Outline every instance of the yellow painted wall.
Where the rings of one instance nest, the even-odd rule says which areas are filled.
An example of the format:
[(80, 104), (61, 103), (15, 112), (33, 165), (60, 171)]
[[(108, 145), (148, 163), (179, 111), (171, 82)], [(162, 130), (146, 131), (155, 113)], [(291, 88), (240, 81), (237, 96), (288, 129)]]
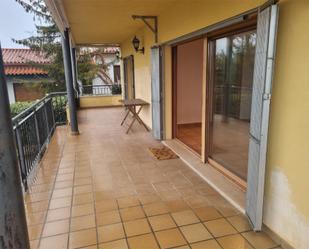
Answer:
[[(136, 53), (133, 47), (131, 42), (134, 37), (130, 37), (122, 44), (121, 49), (122, 56), (123, 58), (130, 55), (134, 55), (135, 83), (135, 98), (141, 98), (151, 104), (151, 75), (150, 48), (153, 44), (154, 39), (152, 33), (148, 29), (144, 28), (135, 34), (140, 39), (141, 43), (140, 47), (145, 47), (145, 54), (140, 53)], [(141, 113), (141, 117), (148, 127), (152, 128), (151, 119), (151, 106), (147, 106), (143, 108)], [(124, 84), (123, 80), (124, 78), (122, 76), (122, 84)]]
[(80, 108), (84, 108), (101, 107), (119, 106), (121, 105), (120, 101), (122, 98), (122, 96), (120, 95), (115, 95), (111, 96), (81, 96), (80, 99)]
[[(208, 0), (182, 0), (184, 1), (179, 1), (171, 8), (166, 9), (163, 13), (159, 15), (158, 21), (159, 33), (159, 43), (167, 41), (196, 30), (210, 25), (222, 20), (226, 19), (256, 7), (260, 4), (264, 2), (264, 0), (222, 0), (218, 1)], [(145, 54), (137, 53), (134, 50), (131, 42), (134, 37), (128, 37), (121, 45), (122, 58), (134, 54), (135, 78), (136, 98), (142, 98), (150, 103), (151, 101), (151, 84), (150, 49), (154, 44), (154, 34), (146, 27), (136, 32), (136, 36), (141, 40), (141, 46), (145, 46)], [(147, 107), (142, 111), (141, 116), (145, 123), (150, 127), (152, 127), (151, 120), (151, 107)], [(122, 78), (122, 85), (123, 83), (123, 76)]]
[(265, 199), (265, 216), (264, 223), (274, 230), (277, 231), (296, 248), (309, 248), (309, 128), (309, 34), (308, 30), (309, 18), (309, 0), (280, 0), (280, 6), (276, 65), (271, 108), (271, 119), (270, 124), (267, 168)]
[(208, 26), (239, 14), (256, 7), (265, 2), (265, 0), (222, 0), (218, 1), (210, 0), (188, 0), (186, 1), (180, 1), (171, 8), (167, 10), (159, 16), (159, 40), (162, 42), (167, 41), (191, 32)]
[[(277, 54), (272, 102), (266, 180), (264, 216), (264, 223), (273, 231), (297, 249), (309, 249), (309, 182), (308, 178), (309, 174), (309, 34), (308, 30), (309, 18), (309, 0), (280, 0), (280, 9)], [(265, 0), (243, 0), (197, 1), (181, 1), (172, 8), (168, 9), (159, 16), (159, 42), (164, 42), (170, 40), (238, 14), (262, 4)], [(137, 54), (133, 51), (131, 41), (133, 37), (129, 37), (121, 46), (123, 57), (133, 53), (135, 60), (136, 96), (151, 102), (150, 61), (150, 48), (153, 44), (153, 34), (145, 27), (137, 33), (138, 38), (142, 40), (146, 51), (145, 55)], [(167, 139), (171, 137), (171, 47), (165, 47), (165, 131)], [(142, 117), (151, 128), (151, 111), (149, 109), (143, 112)]]

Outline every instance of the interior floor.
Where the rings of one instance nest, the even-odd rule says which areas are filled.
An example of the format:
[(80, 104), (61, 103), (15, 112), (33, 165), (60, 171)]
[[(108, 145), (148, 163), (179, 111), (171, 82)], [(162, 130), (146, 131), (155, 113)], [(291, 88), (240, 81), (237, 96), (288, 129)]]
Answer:
[[(211, 156), (211, 158), (242, 179), (247, 180), (248, 160), (248, 154), (249, 140), (248, 136), (249, 132), (249, 122), (238, 120), (239, 119), (229, 118), (223, 122), (222, 115), (215, 115), (214, 120), (213, 133), (213, 146)], [(194, 123), (192, 124), (181, 124), (177, 125), (177, 133), (176, 137), (182, 142), (200, 155), (202, 147), (201, 138), (202, 132), (201, 123)]]
[(201, 155), (201, 148), (202, 144), (201, 139), (202, 128), (201, 127), (201, 123), (192, 123), (190, 124), (178, 124), (177, 127), (177, 133), (176, 137), (182, 142), (188, 146), (200, 155)]

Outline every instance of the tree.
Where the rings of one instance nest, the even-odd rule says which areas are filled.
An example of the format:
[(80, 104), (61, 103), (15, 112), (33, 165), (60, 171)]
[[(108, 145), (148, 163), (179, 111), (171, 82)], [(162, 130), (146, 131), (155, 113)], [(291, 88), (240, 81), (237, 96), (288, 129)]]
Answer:
[[(34, 63), (36, 66), (41, 68), (48, 72), (48, 79), (42, 81), (43, 84), (38, 84), (44, 88), (46, 92), (59, 91), (65, 91), (65, 80), (62, 51), (61, 42), (61, 34), (43, 0), (14, 0), (24, 8), (27, 13), (33, 14), (34, 21), (38, 22), (41, 24), (36, 26), (36, 34), (32, 36), (19, 40), (12, 39), (17, 43), (38, 51), (42, 52), (46, 57), (51, 59), (52, 63), (43, 65)], [(98, 66), (93, 61), (91, 56), (86, 53), (80, 53), (80, 49), (77, 49), (77, 68), (79, 79), (84, 84), (91, 84), (93, 78), (95, 77), (98, 70)], [(51, 78), (52, 83), (49, 82)]]

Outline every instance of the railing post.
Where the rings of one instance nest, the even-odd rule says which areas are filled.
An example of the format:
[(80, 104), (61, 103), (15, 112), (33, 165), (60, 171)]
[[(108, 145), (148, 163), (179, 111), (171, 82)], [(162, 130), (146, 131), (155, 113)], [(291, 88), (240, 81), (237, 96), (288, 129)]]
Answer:
[(41, 150), (41, 146), (40, 135), (38, 122), (37, 117), (37, 111), (34, 111), (34, 112), (35, 128), (37, 140), (39, 152)]
[(47, 108), (46, 110), (47, 102), (44, 101), (43, 106), (44, 110), (44, 114), (46, 122), (47, 132), (47, 138), (49, 141), (50, 129), (48, 119)]
[(20, 131), (20, 127), (16, 127), (16, 131), (15, 129), (16, 135), (17, 147), (19, 155), (19, 159), (21, 172), (21, 176), (24, 186), (25, 190), (29, 189), (28, 188), (27, 180), (27, 176), (28, 170), (25, 161), (23, 146), (22, 137)]
[(56, 127), (56, 125), (54, 113), (53, 98), (53, 96), (51, 96), (50, 105), (51, 103), (51, 109), (53, 124), (53, 129), (57, 128)]
[(55, 106), (56, 104), (55, 110), (53, 107), (53, 114), (55, 121), (55, 123), (56, 125), (59, 119), (59, 114), (56, 112), (59, 105), (59, 99), (57, 95), (55, 98)]
[(77, 118), (77, 114), (76, 105), (73, 86), (72, 69), (71, 53), (70, 46), (69, 31), (67, 28), (64, 32), (64, 36), (62, 38), (62, 42), (63, 58), (64, 62), (65, 76), (67, 92), (68, 102), (70, 114), (70, 118), (71, 134), (73, 135), (77, 135), (79, 134)]
[(4, 74), (4, 69), (1, 48), (0, 46), (0, 125), (0, 244), (1, 248), (30, 249), (25, 212), (22, 187), (20, 173), (14, 139), (12, 122), (10, 112), (9, 101), (6, 82)]

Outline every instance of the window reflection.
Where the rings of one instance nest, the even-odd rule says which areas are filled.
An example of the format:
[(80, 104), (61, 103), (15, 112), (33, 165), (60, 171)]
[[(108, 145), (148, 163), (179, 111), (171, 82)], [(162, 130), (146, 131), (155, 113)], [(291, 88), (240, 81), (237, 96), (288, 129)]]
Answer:
[(213, 108), (212, 113), (213, 117), (212, 128), (212, 143), (211, 157), (229, 170), (246, 181), (247, 173), (248, 150), (249, 138), (249, 129), (251, 110), (252, 89), (256, 38), (256, 31), (251, 31), (219, 39), (215, 41), (215, 57), (213, 81), (214, 90), (213, 97)]

